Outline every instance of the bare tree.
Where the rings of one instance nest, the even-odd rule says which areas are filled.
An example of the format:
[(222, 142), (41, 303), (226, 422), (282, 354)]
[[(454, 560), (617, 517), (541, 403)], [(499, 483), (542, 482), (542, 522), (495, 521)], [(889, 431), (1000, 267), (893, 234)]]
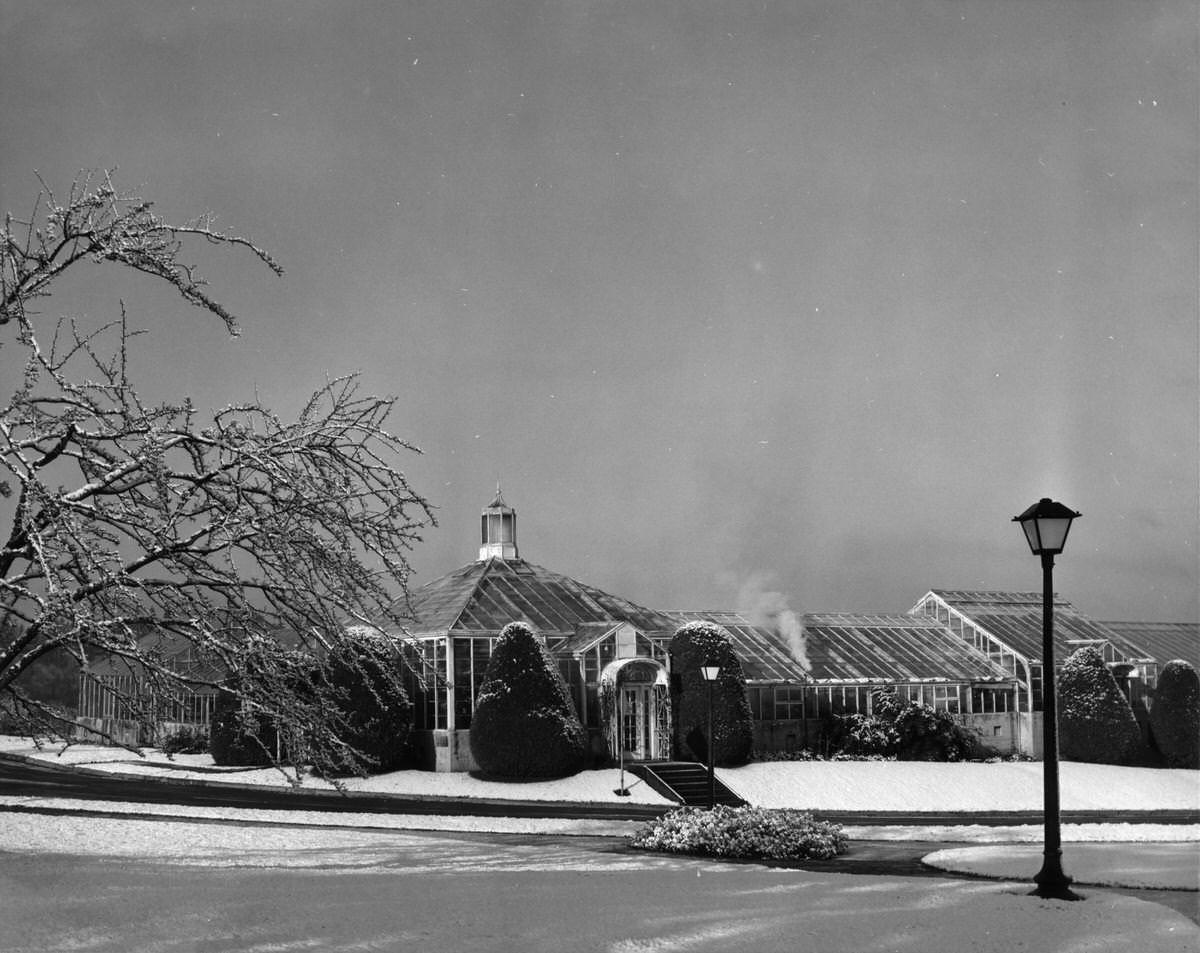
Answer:
[[(103, 685), (134, 718), (153, 719), (150, 705), (177, 702), (220, 676), (232, 676), (248, 705), (290, 738), (302, 738), (306, 755), (317, 767), (361, 762), (343, 740), (328, 665), (361, 657), (365, 633), (403, 627), (407, 609), (408, 552), (434, 516), (397, 467), (401, 455), (418, 450), (384, 429), (392, 400), (360, 395), (354, 377), (331, 379), (318, 388), (295, 421), (284, 421), (257, 403), (238, 404), (204, 416), (186, 399), (173, 403), (144, 403), (129, 378), (127, 357), (138, 333), (128, 330), (123, 302), (118, 320), (91, 330), (70, 319), (45, 320), (31, 308), (73, 264), (86, 261), (123, 265), (172, 285), (188, 302), (218, 316), (233, 333), (236, 318), (206, 294), (203, 281), (178, 257), (188, 236), (248, 249), (279, 274), (279, 267), (250, 241), (217, 232), (208, 217), (182, 225), (165, 224), (142, 200), (119, 194), (106, 175), (80, 177), (61, 206), (46, 188), (32, 217), (23, 223), (7, 217), (0, 238), (0, 324), (13, 324), (24, 355), (24, 377), (0, 413), (0, 493), (11, 527), (0, 538), (0, 625), (18, 634), (0, 644), (0, 715), (19, 719), (46, 737), (68, 738), (75, 727), (62, 711), (28, 696), (17, 677), (54, 650), (69, 652), (82, 668), (84, 684), (97, 678), (86, 666), (98, 658), (116, 660), (138, 676), (136, 690)], [(390, 640), (366, 639), (369, 651), (385, 656), (396, 651)], [(192, 665), (177, 664), (181, 647)]]

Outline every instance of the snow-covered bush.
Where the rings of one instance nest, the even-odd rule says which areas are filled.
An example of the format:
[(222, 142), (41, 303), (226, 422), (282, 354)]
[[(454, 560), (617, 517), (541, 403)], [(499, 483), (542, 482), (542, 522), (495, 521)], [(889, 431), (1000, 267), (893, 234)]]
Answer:
[(483, 774), (502, 779), (531, 779), (560, 777), (577, 773), (583, 767), (588, 752), (586, 735), (555, 662), (527, 624), (518, 622), (507, 625), (497, 640), (478, 693), (470, 730), (470, 749)]
[(846, 851), (848, 840), (841, 825), (829, 822), (816, 821), (809, 812), (791, 809), (717, 806), (711, 809), (687, 807), (672, 811), (650, 822), (632, 837), (630, 845), (636, 849), (734, 858), (765, 859), (828, 859)]
[(956, 761), (986, 757), (995, 753), (985, 746), (974, 731), (956, 720), (950, 713), (913, 701), (900, 702), (896, 692), (888, 690), (872, 694), (872, 715), (854, 714), (834, 717), (828, 727), (830, 746), (837, 756), (854, 758), (893, 757), (899, 760)]
[(710, 663), (720, 666), (720, 674), (712, 689), (712, 717), (715, 764), (723, 766), (738, 766), (749, 760), (753, 746), (753, 723), (741, 664), (724, 629), (712, 623), (700, 621), (685, 624), (675, 633), (669, 648), (672, 674), (672, 708), (676, 750), (682, 755), (688, 754), (702, 763), (708, 762), (709, 689), (700, 672), (700, 667)]
[(1151, 731), (1156, 746), (1169, 767), (1182, 768), (1200, 768), (1200, 680), (1194, 667), (1185, 660), (1172, 660), (1165, 664), (1160, 674), (1150, 714)]
[(1085, 645), (1066, 659), (1058, 676), (1059, 724), (1060, 755), (1064, 760), (1112, 764), (1126, 763), (1132, 759), (1140, 743), (1140, 733), (1131, 707), (1097, 649)]

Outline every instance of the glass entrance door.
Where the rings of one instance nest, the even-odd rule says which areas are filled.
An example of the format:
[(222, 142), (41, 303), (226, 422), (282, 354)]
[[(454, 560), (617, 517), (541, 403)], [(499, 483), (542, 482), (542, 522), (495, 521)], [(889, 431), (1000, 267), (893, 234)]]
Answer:
[(621, 687), (621, 737), (622, 745), (626, 757), (635, 760), (646, 760), (654, 757), (653, 744), (655, 721), (653, 707), (653, 692), (649, 685), (633, 685)]

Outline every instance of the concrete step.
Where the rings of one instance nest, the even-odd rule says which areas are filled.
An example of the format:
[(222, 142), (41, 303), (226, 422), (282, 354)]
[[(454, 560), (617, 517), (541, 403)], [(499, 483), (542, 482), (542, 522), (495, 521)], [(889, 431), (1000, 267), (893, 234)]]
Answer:
[[(706, 807), (709, 803), (709, 787), (707, 767), (691, 762), (651, 762), (631, 765), (627, 768), (659, 793), (684, 805)], [(742, 806), (745, 802), (714, 777), (713, 792), (713, 803), (730, 806)]]

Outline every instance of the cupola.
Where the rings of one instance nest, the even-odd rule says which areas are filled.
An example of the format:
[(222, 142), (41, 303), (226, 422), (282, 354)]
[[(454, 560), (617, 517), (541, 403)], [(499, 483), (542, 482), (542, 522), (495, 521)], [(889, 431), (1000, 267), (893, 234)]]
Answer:
[(518, 559), (518, 553), (516, 539), (516, 511), (504, 502), (499, 484), (498, 483), (495, 497), (491, 503), (481, 511), (481, 544), (479, 555), (481, 561), (493, 557), (504, 559)]

